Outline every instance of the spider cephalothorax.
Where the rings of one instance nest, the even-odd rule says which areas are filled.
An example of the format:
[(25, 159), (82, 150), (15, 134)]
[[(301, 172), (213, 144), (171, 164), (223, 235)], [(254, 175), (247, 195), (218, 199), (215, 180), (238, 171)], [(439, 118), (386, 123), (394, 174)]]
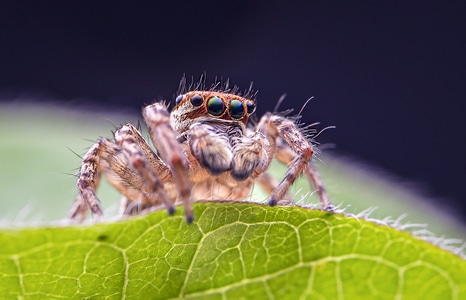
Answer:
[[(184, 203), (188, 223), (193, 220), (191, 205), (192, 200), (209, 199), (221, 199), (240, 200), (246, 198), (253, 184), (257, 182), (270, 194), (269, 204), (273, 206), (280, 200), (291, 201), (287, 191), (300, 174), (304, 173), (317, 192), (324, 210), (332, 207), (318, 174), (311, 162), (313, 146), (293, 120), (282, 115), (268, 113), (263, 116), (255, 127), (247, 127), (249, 116), (255, 112), (256, 104), (249, 92), (242, 96), (232, 90), (226, 88), (222, 90), (194, 90), (182, 92), (176, 97), (175, 106), (170, 114), (167, 106), (162, 102), (156, 102), (143, 108), (143, 116), (148, 128), (155, 151), (149, 145), (137, 128), (130, 124), (123, 125), (115, 132), (113, 141), (103, 138), (93, 145), (83, 158), (77, 182), (79, 193), (70, 214), (72, 219), (82, 220), (90, 207), (94, 216), (99, 219), (103, 214), (96, 193), (101, 173), (105, 173), (110, 182), (124, 197), (122, 204), (122, 214), (129, 215), (163, 203), (170, 213), (174, 213), (174, 206), (177, 201)], [(278, 183), (267, 173), (273, 157), (288, 165), (288, 169), (282, 181)]]
[(209, 119), (233, 121), (232, 123), (239, 122), (246, 126), (250, 115), (254, 113), (256, 105), (254, 100), (241, 97), (235, 94), (230, 94), (222, 92), (208, 91), (194, 91), (179, 95), (175, 99), (176, 104), (171, 114), (172, 125), (175, 130), (179, 132), (184, 132), (189, 129), (190, 125), (198, 121)]

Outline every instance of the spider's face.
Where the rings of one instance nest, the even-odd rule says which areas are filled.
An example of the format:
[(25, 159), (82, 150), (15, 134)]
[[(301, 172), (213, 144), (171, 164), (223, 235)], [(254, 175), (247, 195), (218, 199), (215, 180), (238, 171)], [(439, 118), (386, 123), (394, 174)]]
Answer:
[(176, 99), (176, 104), (171, 114), (171, 122), (173, 127), (180, 133), (188, 129), (190, 125), (197, 121), (206, 120), (221, 120), (245, 124), (246, 126), (249, 116), (255, 112), (256, 104), (254, 100), (241, 97), (237, 95), (220, 92), (210, 91), (192, 91), (187, 93), (179, 95)]

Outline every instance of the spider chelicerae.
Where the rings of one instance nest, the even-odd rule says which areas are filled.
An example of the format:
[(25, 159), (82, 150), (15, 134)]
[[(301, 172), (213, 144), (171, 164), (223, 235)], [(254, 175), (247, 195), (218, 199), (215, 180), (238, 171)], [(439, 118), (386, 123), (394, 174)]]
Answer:
[[(255, 93), (250, 89), (241, 94), (237, 87), (229, 88), (228, 84), (216, 85), (209, 89), (202, 88), (202, 84), (187, 86), (183, 79), (171, 113), (164, 102), (156, 102), (144, 107), (142, 113), (155, 149), (150, 146), (140, 132), (140, 128), (129, 123), (122, 126), (114, 132), (114, 139), (100, 138), (83, 157), (77, 181), (78, 195), (70, 212), (70, 219), (82, 221), (90, 208), (95, 219), (101, 219), (103, 214), (100, 202), (96, 195), (102, 172), (110, 183), (122, 194), (121, 211), (122, 215), (131, 215), (161, 204), (173, 215), (177, 201), (183, 203), (188, 224), (193, 221), (192, 200), (217, 199), (241, 200), (247, 197), (254, 183), (258, 183), (269, 195), (269, 205), (274, 206), (280, 201), (292, 202), (288, 190), (300, 174), (304, 174), (318, 195), (323, 209), (332, 210), (332, 206), (319, 175), (311, 161), (314, 152), (313, 145), (293, 119), (281, 114), (266, 113), (254, 126), (248, 124), (248, 120), (256, 108)], [(285, 176), (279, 183), (268, 172), (271, 163), (274, 158), (288, 166)]]

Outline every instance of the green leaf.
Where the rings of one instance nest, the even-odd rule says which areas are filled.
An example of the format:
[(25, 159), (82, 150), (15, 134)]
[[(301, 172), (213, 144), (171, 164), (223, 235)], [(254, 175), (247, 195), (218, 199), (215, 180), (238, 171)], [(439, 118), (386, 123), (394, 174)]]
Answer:
[(466, 260), (401, 231), (352, 217), (297, 207), (270, 207), (259, 204), (239, 202), (207, 202), (195, 204), (196, 221), (190, 225), (185, 223), (181, 209), (172, 217), (161, 211), (121, 221), (77, 226), (1, 230), (0, 236), (0, 295), (5, 298), (38, 299), (82, 299), (160, 299), (173, 298), (196, 299), (261, 299), (265, 298), (286, 299), (314, 298), (339, 299), (365, 298), (382, 299), (466, 299)]

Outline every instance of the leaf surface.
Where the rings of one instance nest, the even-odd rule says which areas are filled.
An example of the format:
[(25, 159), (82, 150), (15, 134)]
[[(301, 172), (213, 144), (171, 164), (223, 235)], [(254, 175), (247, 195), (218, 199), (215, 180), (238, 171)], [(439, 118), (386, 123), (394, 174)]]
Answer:
[(256, 203), (202, 202), (194, 204), (196, 220), (191, 226), (185, 223), (181, 209), (172, 217), (161, 211), (116, 222), (74, 226), (15, 229), (3, 229), (0, 234), (0, 297), (30, 299), (226, 299), (304, 299), (309, 298), (344, 299), (362, 298), (369, 299), (466, 299), (466, 261), (451, 253), (416, 238), (405, 232), (352, 217), (298, 207), (270, 207)]

